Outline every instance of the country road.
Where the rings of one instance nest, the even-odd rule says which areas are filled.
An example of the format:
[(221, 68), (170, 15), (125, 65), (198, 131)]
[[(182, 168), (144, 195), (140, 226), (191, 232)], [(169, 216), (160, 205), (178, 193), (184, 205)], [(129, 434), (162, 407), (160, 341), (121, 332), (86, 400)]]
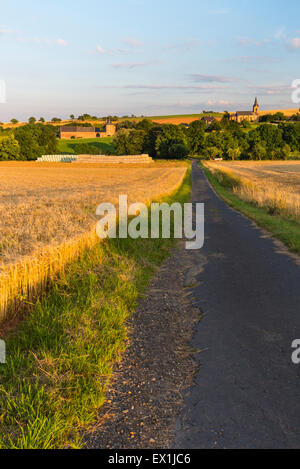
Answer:
[(205, 226), (206, 236), (204, 249), (193, 254), (194, 263), (201, 267), (196, 279), (197, 284), (192, 290), (195, 303), (203, 311), (203, 316), (194, 333), (192, 344), (199, 352), (196, 356), (199, 366), (194, 385), (185, 395), (184, 407), (176, 424), (176, 436), (173, 448), (300, 448), (300, 366), (294, 365), (291, 360), (293, 339), (300, 339), (300, 261), (248, 219), (230, 208), (217, 196), (205, 178), (201, 169), (194, 163), (193, 168), (193, 202), (204, 202), (206, 211)]

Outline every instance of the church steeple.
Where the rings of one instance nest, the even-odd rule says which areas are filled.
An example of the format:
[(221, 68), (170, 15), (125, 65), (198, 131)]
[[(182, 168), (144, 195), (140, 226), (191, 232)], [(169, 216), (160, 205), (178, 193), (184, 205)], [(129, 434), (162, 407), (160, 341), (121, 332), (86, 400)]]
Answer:
[(255, 114), (259, 114), (259, 106), (257, 97), (256, 96), (253, 108), (253, 111)]

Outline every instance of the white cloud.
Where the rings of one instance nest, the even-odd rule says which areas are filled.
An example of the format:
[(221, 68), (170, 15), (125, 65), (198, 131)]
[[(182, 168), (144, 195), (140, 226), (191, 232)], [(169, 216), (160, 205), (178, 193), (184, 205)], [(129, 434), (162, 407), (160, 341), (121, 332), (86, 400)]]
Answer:
[(131, 63), (119, 63), (111, 64), (111, 67), (121, 69), (131, 69), (136, 68), (143, 67), (157, 63), (161, 63), (160, 62), (159, 60), (148, 60), (150, 61)]
[(7, 28), (3, 27), (1, 28), (0, 29), (0, 35), (5, 35), (13, 33), (13, 31)]
[(237, 81), (237, 79), (230, 77), (223, 76), (217, 75), (212, 75), (196, 74), (192, 74), (188, 76), (192, 81), (197, 82), (210, 83), (214, 82), (221, 83), (232, 83)]
[(68, 46), (68, 42), (63, 39), (59, 38), (60, 39), (56, 39), (55, 42), (57, 44), (61, 46)]
[(104, 54), (129, 54), (129, 51), (125, 49), (120, 48), (110, 49), (106, 49), (104, 48), (100, 45), (98, 45), (95, 51), (92, 51), (92, 53), (97, 52), (95, 53)]
[(224, 60), (229, 63), (240, 62), (247, 64), (266, 64), (266, 63), (270, 64), (277, 63), (281, 62), (281, 59), (276, 57), (258, 56), (248, 56), (244, 55), (246, 56), (241, 56), (229, 59)]
[(20, 43), (25, 43), (23, 44), (30, 43), (52, 45), (56, 44), (57, 45), (63, 46), (67, 46), (68, 42), (61, 38), (59, 38), (55, 40), (47, 38), (43, 38), (36, 36), (32, 37), (28, 37), (24, 35), (21, 31), (15, 31), (10, 29), (6, 27), (0, 27), (0, 37), (6, 35), (11, 34), (14, 40), (15, 40)]
[(225, 100), (216, 100), (218, 101), (211, 100), (207, 100), (205, 104), (209, 106), (217, 106), (215, 105), (221, 106), (225, 106), (230, 105), (230, 102)]
[(252, 38), (246, 37), (238, 37), (237, 40), (238, 44), (242, 46), (257, 46), (257, 47), (261, 46), (261, 42), (256, 40)]
[(141, 47), (145, 44), (143, 42), (135, 38), (126, 38), (128, 39), (124, 39), (122, 42), (132, 47)]
[(220, 86), (214, 85), (185, 85), (153, 84), (129, 84), (125, 85), (114, 85), (104, 86), (101, 88), (109, 88), (128, 89), (151, 90), (155, 91), (156, 90), (170, 90), (191, 91), (200, 91), (204, 92), (211, 91), (222, 90), (225, 88)]
[(260, 95), (272, 96), (276, 96), (284, 94), (289, 93), (291, 92), (291, 88), (290, 84), (283, 84), (285, 85), (279, 84), (271, 85), (265, 85), (253, 86), (249, 86), (249, 89), (254, 90), (253, 92)]
[(281, 27), (276, 31), (274, 36), (276, 40), (286, 39), (287, 35), (286, 37), (286, 28), (283, 26)]
[(300, 37), (296, 37), (286, 42), (286, 47), (290, 50), (294, 50), (292, 51), (299, 50), (300, 48)]

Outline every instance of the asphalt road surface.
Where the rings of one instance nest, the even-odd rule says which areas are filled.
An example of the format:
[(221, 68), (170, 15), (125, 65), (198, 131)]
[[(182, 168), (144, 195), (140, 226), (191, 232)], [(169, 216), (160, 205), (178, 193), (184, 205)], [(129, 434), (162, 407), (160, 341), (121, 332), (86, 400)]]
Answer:
[(292, 363), (291, 356), (293, 351), (291, 345), (294, 339), (300, 339), (300, 264), (297, 257), (290, 254), (283, 247), (245, 217), (227, 206), (213, 191), (200, 168), (194, 164), (193, 171), (193, 202), (205, 202), (206, 217), (205, 222), (206, 239), (203, 250), (191, 254), (198, 268), (197, 285), (193, 290), (194, 301), (203, 311), (203, 318), (195, 330), (192, 345), (200, 352), (195, 356), (199, 363), (199, 370), (195, 378), (195, 386), (186, 393), (184, 408), (176, 424), (175, 448), (300, 448), (300, 366)]

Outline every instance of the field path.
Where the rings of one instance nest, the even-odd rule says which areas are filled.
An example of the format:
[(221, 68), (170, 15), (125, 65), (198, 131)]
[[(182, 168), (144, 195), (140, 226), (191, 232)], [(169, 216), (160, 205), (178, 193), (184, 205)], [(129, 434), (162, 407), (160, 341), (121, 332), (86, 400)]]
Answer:
[(300, 265), (298, 258), (288, 253), (284, 248), (242, 215), (231, 209), (217, 197), (205, 178), (201, 169), (194, 165), (193, 174), (193, 202), (205, 202), (206, 212), (206, 237), (205, 246), (200, 252), (192, 253), (197, 284), (192, 290), (195, 303), (203, 311), (203, 318), (195, 330), (192, 344), (199, 352), (196, 356), (199, 366), (194, 385), (186, 394), (184, 408), (176, 423), (176, 436), (173, 446), (177, 448), (300, 448), (300, 367), (291, 363), (292, 340), (300, 338)]

